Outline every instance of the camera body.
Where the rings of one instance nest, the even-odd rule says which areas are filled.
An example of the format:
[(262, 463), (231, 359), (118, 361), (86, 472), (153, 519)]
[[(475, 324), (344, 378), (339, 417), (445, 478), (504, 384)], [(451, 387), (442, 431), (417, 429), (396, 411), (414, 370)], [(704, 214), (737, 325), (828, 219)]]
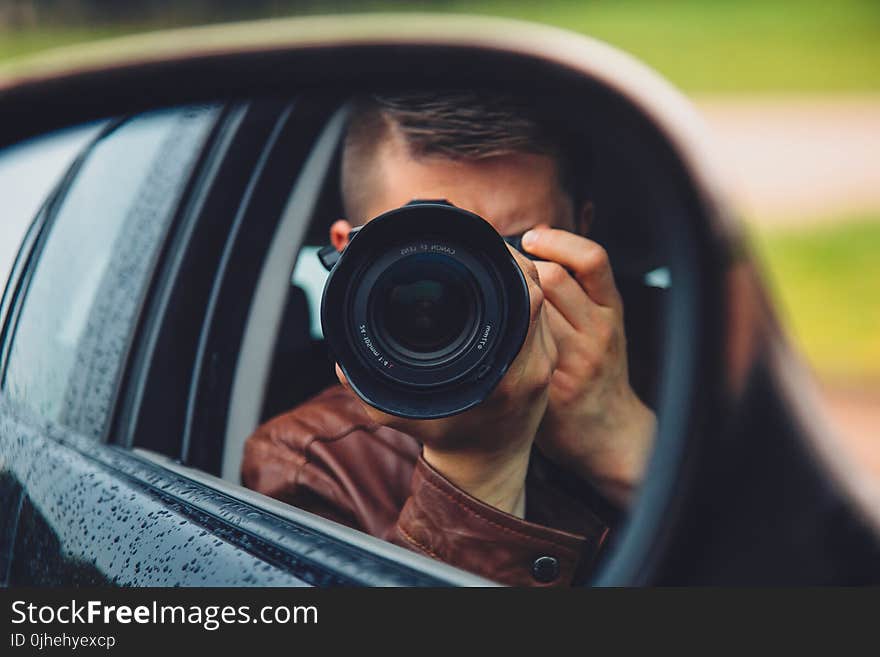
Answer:
[(502, 378), (521, 348), (529, 327), (529, 291), (523, 274), (503, 239), (484, 218), (443, 201), (416, 201), (382, 214), (352, 232), (349, 243), (341, 255), (329, 246), (318, 253), (326, 267), (332, 267), (322, 295), (321, 320), (326, 341), (353, 390), (368, 404), (387, 413), (408, 418), (427, 419), (444, 417), (465, 411), (486, 399)]

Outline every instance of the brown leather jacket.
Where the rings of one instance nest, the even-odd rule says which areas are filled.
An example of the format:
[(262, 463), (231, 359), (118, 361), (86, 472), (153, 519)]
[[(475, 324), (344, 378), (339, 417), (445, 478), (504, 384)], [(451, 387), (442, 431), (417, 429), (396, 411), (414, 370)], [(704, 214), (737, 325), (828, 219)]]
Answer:
[(337, 384), (296, 408), (263, 424), (246, 440), (241, 480), (248, 488), (501, 583), (515, 586), (567, 585), (586, 576), (608, 534), (608, 527), (582, 500), (561, 486), (556, 472), (543, 460), (533, 457), (526, 486), (526, 521), (480, 502), (452, 484), (421, 458), (417, 439), (369, 420), (358, 398)]

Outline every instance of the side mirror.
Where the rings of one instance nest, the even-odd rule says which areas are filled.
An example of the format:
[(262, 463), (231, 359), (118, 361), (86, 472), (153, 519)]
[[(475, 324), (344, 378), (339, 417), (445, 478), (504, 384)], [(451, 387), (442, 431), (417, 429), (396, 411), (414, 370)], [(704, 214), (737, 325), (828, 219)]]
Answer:
[[(259, 24), (194, 29), (181, 35), (148, 38), (25, 61), (0, 76), (0, 115), (0, 148), (85, 122), (183, 105), (320, 98), (303, 118), (310, 139), (307, 156), (283, 212), (263, 218), (275, 238), (256, 279), (229, 396), (228, 450), (246, 426), (259, 422), (262, 394), (235, 395), (250, 384), (265, 393), (290, 281), (301, 246), (324, 244), (331, 216), (320, 213), (333, 193), (343, 126), (329, 111), (358, 95), (398, 89), (476, 89), (523, 93), (542, 99), (549, 120), (565, 129), (573, 143), (589, 143), (596, 154), (589, 188), (597, 210), (590, 234), (608, 250), (619, 284), (643, 285), (647, 274), (662, 270), (668, 283), (651, 321), (642, 325), (657, 362), (646, 385), (658, 416), (656, 443), (635, 503), (622, 519), (591, 583), (602, 585), (686, 583), (742, 584), (876, 582), (880, 542), (879, 485), (844, 458), (823, 421), (813, 416), (813, 385), (781, 334), (716, 169), (701, 120), (684, 97), (649, 69), (603, 43), (551, 28), (492, 19), (438, 18), (428, 24), (417, 18), (347, 17), (276, 21), (270, 34)], [(0, 321), (7, 322), (11, 300), (4, 296)], [(322, 250), (324, 266), (334, 264), (331, 252)], [(639, 301), (626, 307), (638, 318)]]

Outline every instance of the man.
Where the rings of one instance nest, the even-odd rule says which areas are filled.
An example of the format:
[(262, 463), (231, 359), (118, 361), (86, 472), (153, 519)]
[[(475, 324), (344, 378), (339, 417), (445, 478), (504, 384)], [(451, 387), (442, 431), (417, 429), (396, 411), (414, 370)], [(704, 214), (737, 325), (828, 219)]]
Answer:
[(651, 446), (656, 418), (630, 387), (621, 301), (605, 251), (587, 237), (593, 206), (581, 198), (578, 159), (567, 154), (564, 142), (521, 101), (493, 94), (451, 93), (415, 93), (365, 99), (353, 111), (343, 149), (342, 192), (346, 217), (331, 226), (331, 242), (342, 251), (352, 227), (414, 199), (443, 199), (483, 216), (503, 235), (524, 233), (522, 246), (540, 260), (533, 262), (513, 252), (529, 283), (532, 322), (521, 351), (489, 400), (464, 414), (438, 420), (410, 420), (386, 415), (365, 404), (349, 390), (339, 367), (336, 373), (342, 383), (259, 427), (246, 443), (242, 475), (245, 486), (497, 581), (513, 585), (566, 585), (587, 575), (607, 535), (607, 521), (581, 492), (588, 488), (620, 508), (629, 503), (640, 480)]

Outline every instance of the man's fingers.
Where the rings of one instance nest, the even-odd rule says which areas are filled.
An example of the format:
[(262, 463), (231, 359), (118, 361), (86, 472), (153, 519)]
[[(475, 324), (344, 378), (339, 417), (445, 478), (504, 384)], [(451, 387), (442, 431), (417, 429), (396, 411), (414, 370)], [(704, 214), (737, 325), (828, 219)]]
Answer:
[(577, 337), (580, 333), (556, 307), (551, 303), (545, 303), (543, 311), (547, 316), (547, 322), (553, 337), (557, 344), (564, 344)]
[(534, 263), (538, 271), (542, 288), (546, 301), (553, 305), (558, 312), (562, 314), (569, 323), (578, 330), (587, 330), (591, 322), (590, 313), (597, 309), (597, 305), (587, 294), (578, 282), (558, 263), (547, 261), (539, 261)]
[(543, 312), (541, 326), (541, 336), (543, 340), (543, 345), (544, 351), (549, 361), (550, 373), (556, 368), (560, 354), (559, 353), (559, 345), (557, 340), (551, 327), (551, 323), (548, 312), (549, 304), (545, 304)]
[(537, 228), (529, 231), (523, 236), (522, 245), (530, 253), (542, 259), (555, 262), (570, 270), (583, 288), (594, 302), (603, 306), (616, 308), (621, 305), (620, 297), (615, 285), (611, 268), (607, 253), (600, 245), (586, 238), (564, 230)]

